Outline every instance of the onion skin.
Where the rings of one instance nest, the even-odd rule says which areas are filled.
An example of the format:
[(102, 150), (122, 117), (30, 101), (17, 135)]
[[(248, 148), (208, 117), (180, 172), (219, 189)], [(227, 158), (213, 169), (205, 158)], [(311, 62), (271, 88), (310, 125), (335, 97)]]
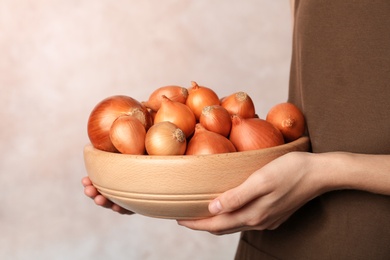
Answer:
[(240, 91), (232, 94), (223, 98), (221, 104), (231, 115), (237, 115), (241, 117), (242, 118), (251, 118), (255, 117), (255, 107), (253, 102), (250, 96), (245, 92)]
[(199, 123), (195, 126), (195, 132), (194, 134), (188, 143), (187, 148), (186, 155), (199, 155), (214, 154), (225, 153), (236, 152), (236, 149), (232, 142), (226, 137), (214, 132), (210, 131), (206, 129)]
[(223, 107), (219, 105), (211, 105), (213, 106), (208, 106), (204, 107), (200, 116), (199, 121), (207, 130), (220, 134), (226, 137), (228, 137), (229, 134), (231, 129), (232, 122), (231, 117), (228, 111)]
[(243, 151), (254, 150), (272, 147), (284, 144), (284, 140), (283, 136), (279, 130), (270, 123), (265, 120), (258, 118), (242, 118), (236, 115), (232, 116), (232, 128), (230, 134), (229, 139), (234, 145), (238, 151)]
[(297, 139), (303, 135), (305, 131), (305, 118), (303, 114), (299, 108), (293, 104), (288, 102), (283, 102), (285, 103), (280, 103), (275, 105), (271, 108), (267, 114), (266, 119), (268, 122), (272, 123), (275, 127), (279, 129), (283, 135), (286, 142), (291, 142)]
[(125, 154), (141, 155), (145, 154), (145, 140), (146, 132), (145, 128), (139, 120), (132, 116), (128, 116), (124, 115), (118, 117), (113, 123), (110, 129), (110, 138), (112, 142), (115, 147), (120, 153)]
[(180, 86), (172, 85), (167, 85), (169, 86), (164, 86), (159, 88), (152, 92), (152, 93), (149, 97), (148, 101), (144, 102), (144, 105), (149, 108), (155, 111), (158, 111), (161, 105), (163, 98), (162, 96), (165, 96), (171, 100), (185, 104), (188, 96), (188, 90), (185, 88)]
[(147, 110), (149, 113), (151, 117), (151, 120), (152, 124), (151, 125), (155, 124), (154, 123), (154, 119), (157, 112), (157, 111), (152, 110), (151, 108), (147, 108)]
[(196, 82), (192, 81), (192, 87), (189, 88), (189, 94), (186, 101), (186, 105), (192, 110), (197, 120), (199, 120), (201, 114), (204, 107), (214, 105), (220, 105), (220, 101), (218, 95), (211, 89), (204, 86), (199, 86)]
[(146, 150), (148, 155), (184, 155), (187, 146), (187, 142), (186, 137), (183, 131), (174, 124), (168, 121), (164, 121), (153, 125), (146, 134), (145, 140), (145, 144)]
[(182, 130), (187, 137), (191, 136), (194, 132), (196, 123), (196, 119), (194, 114), (190, 108), (184, 104), (171, 100), (165, 96), (163, 96), (163, 100), (160, 108), (157, 112), (154, 119), (155, 124), (160, 122), (167, 121), (173, 123)]
[(109, 152), (119, 152), (112, 143), (110, 137), (110, 129), (114, 121), (121, 115), (131, 115), (136, 117), (144, 126), (146, 130), (152, 125), (152, 119), (145, 106), (144, 106), (138, 101), (128, 96), (120, 95), (116, 95), (104, 99), (96, 105), (89, 116), (87, 130), (88, 136), (93, 146), (98, 149)]

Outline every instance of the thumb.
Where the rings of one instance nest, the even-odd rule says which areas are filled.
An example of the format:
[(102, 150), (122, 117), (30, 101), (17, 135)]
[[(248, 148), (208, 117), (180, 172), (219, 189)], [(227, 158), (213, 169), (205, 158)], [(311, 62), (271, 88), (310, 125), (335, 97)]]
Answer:
[(209, 203), (208, 209), (211, 214), (215, 215), (228, 212), (232, 212), (243, 207), (256, 198), (263, 195), (267, 193), (265, 189), (262, 189), (263, 185), (260, 184), (259, 174), (252, 174), (248, 179), (238, 186), (223, 193), (219, 196)]

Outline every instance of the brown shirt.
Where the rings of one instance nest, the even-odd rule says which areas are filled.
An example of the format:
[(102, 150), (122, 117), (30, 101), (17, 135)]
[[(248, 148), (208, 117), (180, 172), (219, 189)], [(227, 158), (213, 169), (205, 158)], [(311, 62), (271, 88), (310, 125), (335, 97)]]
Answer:
[[(296, 0), (295, 11), (296, 20), (294, 30), (289, 99), (300, 107), (305, 115), (313, 152), (345, 151), (357, 153), (382, 154), (390, 154), (390, 0)], [(309, 202), (277, 229), (272, 231), (249, 231), (243, 233), (235, 259), (390, 259), (390, 197), (361, 191), (348, 190), (329, 192)]]

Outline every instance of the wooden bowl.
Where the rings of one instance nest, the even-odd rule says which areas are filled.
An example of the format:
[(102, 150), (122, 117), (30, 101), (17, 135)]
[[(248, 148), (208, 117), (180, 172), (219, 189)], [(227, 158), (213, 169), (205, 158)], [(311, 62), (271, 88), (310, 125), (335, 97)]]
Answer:
[(99, 191), (103, 195), (115, 203), (131, 211), (150, 217), (176, 219), (196, 219), (210, 216), (208, 209), (209, 202), (223, 192), (239, 185), (252, 173), (279, 156), (292, 151), (308, 151), (310, 146), (309, 140), (306, 136), (295, 141), (275, 147), (251, 151), (209, 155), (171, 156), (127, 155), (123, 154), (106, 152), (96, 149), (91, 145), (85, 146), (84, 156), (87, 172), (93, 184)]

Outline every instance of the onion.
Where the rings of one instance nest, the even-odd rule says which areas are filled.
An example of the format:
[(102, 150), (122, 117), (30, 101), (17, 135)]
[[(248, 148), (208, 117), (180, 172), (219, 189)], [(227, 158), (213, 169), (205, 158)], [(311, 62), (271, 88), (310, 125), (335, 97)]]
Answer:
[(132, 116), (123, 115), (118, 117), (113, 123), (110, 129), (110, 138), (112, 142), (115, 147), (120, 153), (127, 154), (133, 154), (140, 155), (145, 153), (145, 138), (146, 132), (145, 128), (140, 121), (136, 118)]
[(237, 115), (241, 117), (242, 118), (251, 118), (255, 117), (255, 107), (253, 102), (250, 96), (245, 92), (240, 91), (223, 98), (221, 105), (232, 115)]
[(271, 147), (283, 144), (284, 142), (283, 136), (279, 130), (270, 123), (265, 120), (258, 118), (242, 118), (236, 115), (232, 115), (232, 127), (229, 138), (234, 145), (238, 151), (243, 151), (254, 150)]
[(130, 97), (121, 95), (117, 95), (106, 98), (97, 104), (92, 111), (89, 117), (87, 130), (89, 138), (93, 146), (98, 149), (110, 152), (117, 152), (117, 150), (110, 140), (110, 129), (114, 121), (121, 115), (128, 115), (136, 117), (142, 124), (146, 130), (151, 126), (152, 120), (150, 115), (145, 106), (136, 100)]
[(196, 82), (192, 81), (192, 87), (189, 88), (189, 94), (186, 101), (186, 105), (192, 110), (197, 120), (199, 119), (202, 112), (202, 109), (206, 106), (215, 105), (219, 105), (220, 101), (216, 93), (211, 89), (203, 86), (199, 86)]
[(155, 124), (160, 122), (167, 121), (173, 123), (182, 130), (187, 137), (188, 137), (194, 133), (196, 122), (195, 116), (191, 109), (186, 105), (179, 102), (173, 101), (163, 95), (163, 98), (160, 109), (157, 112), (154, 119)]
[(266, 120), (271, 123), (280, 130), (283, 135), (286, 142), (290, 142), (296, 140), (304, 134), (305, 128), (305, 119), (303, 114), (299, 108), (292, 103), (284, 102), (273, 106), (269, 111), (266, 117)]
[(225, 108), (219, 105), (211, 105), (213, 106), (208, 106), (204, 107), (200, 116), (199, 121), (206, 129), (222, 135), (226, 137), (229, 135), (232, 123), (230, 114), (229, 113)]
[(185, 135), (183, 131), (174, 124), (168, 121), (164, 121), (153, 125), (146, 134), (145, 140), (145, 144), (146, 150), (149, 155), (183, 155), (185, 152), (187, 143)]
[(210, 154), (225, 153), (236, 152), (236, 149), (232, 142), (224, 136), (206, 129), (199, 123), (195, 126), (195, 132), (193, 136), (188, 143), (187, 148), (186, 155), (193, 155)]
[(167, 96), (170, 100), (178, 102), (185, 104), (186, 100), (188, 96), (188, 90), (185, 88), (180, 86), (170, 85), (168, 86), (161, 87), (152, 92), (152, 93), (149, 97), (148, 101), (144, 102), (145, 106), (157, 112), (161, 105), (163, 98), (162, 96)]

